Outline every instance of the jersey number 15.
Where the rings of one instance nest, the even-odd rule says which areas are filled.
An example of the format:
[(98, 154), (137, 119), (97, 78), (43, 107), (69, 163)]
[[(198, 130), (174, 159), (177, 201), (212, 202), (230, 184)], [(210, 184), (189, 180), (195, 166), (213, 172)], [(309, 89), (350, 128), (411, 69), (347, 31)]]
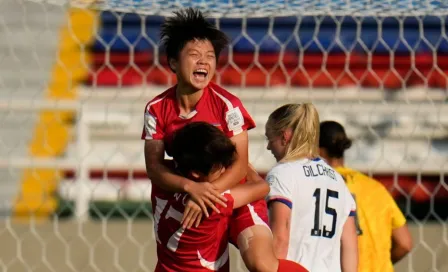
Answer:
[(334, 208), (329, 207), (329, 197), (338, 199), (338, 192), (328, 189), (327, 188), (326, 195), (325, 213), (332, 216), (332, 224), (330, 230), (328, 230), (327, 226), (323, 226), (323, 233), (322, 231), (320, 221), (320, 205), (321, 189), (317, 188), (312, 196), (316, 198), (315, 205), (314, 226), (311, 232), (311, 236), (322, 236), (326, 238), (332, 238), (336, 232), (337, 212)]

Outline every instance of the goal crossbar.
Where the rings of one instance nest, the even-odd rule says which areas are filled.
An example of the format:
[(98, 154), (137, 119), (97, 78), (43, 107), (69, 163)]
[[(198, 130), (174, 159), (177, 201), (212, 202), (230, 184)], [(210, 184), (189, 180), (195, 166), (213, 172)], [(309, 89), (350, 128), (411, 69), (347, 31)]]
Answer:
[(272, 0), (268, 1), (250, 0), (138, 0), (28, 0), (28, 1), (66, 6), (121, 12), (129, 12), (147, 15), (156, 15), (165, 16), (180, 8), (191, 7), (199, 8), (204, 11), (209, 13), (213, 18), (250, 17), (285, 16), (319, 16), (323, 15), (338, 16), (401, 16), (405, 15), (418, 16), (433, 15), (431, 16), (448, 15), (448, 3), (444, 1), (406, 0), (325, 0), (320, 1), (308, 0)]

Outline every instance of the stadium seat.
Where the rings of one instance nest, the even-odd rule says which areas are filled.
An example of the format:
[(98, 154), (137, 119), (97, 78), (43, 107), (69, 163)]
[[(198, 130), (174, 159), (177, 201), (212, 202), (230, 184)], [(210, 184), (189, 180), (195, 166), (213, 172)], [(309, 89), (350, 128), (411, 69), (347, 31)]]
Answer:
[(123, 27), (120, 31), (115, 27), (103, 27), (97, 35), (97, 38), (93, 45), (93, 51), (110, 51), (127, 52), (132, 50), (135, 51), (152, 51), (154, 47), (158, 43), (159, 39), (158, 40), (159, 31), (158, 27), (154, 27), (149, 26), (145, 28), (146, 32), (142, 32), (142, 29), (138, 27), (132, 25)]
[(136, 65), (146, 65), (150, 64), (154, 62), (154, 58), (153, 53), (149, 51), (137, 52), (133, 54), (126, 52), (106, 52), (96, 52), (93, 56), (93, 61), (92, 66), (99, 68), (105, 65), (109, 65), (113, 66), (122, 65), (122, 66), (135, 64)]
[[(106, 179), (124, 180), (123, 181), (129, 180), (148, 179), (146, 171), (139, 171), (117, 170), (110, 170), (106, 171), (101, 169), (97, 169), (90, 171), (89, 175), (91, 179), (97, 179), (95, 180)], [(64, 172), (64, 178), (67, 179), (74, 179), (76, 176), (74, 170), (67, 170), (65, 171)]]
[[(408, 197), (412, 200), (418, 202), (423, 202), (428, 201), (432, 196), (434, 200), (448, 198), (448, 189), (441, 186), (436, 177), (422, 177), (420, 181), (416, 176), (402, 175), (395, 177), (393, 175), (385, 174), (381, 175), (374, 175), (375, 179), (382, 183), (395, 199), (405, 198)], [(90, 171), (90, 179), (98, 181), (107, 180), (114, 181), (127, 182), (131, 180), (135, 181), (147, 179), (146, 171), (143, 170), (139, 171), (129, 171), (125, 169), (116, 169), (110, 170), (94, 169)], [(72, 170), (66, 170), (64, 173), (64, 179), (71, 180), (75, 178), (75, 172)], [(261, 177), (265, 177), (265, 173), (260, 173)]]
[[(241, 68), (245, 68), (256, 62), (265, 68), (271, 68), (277, 65), (281, 64), (286, 67), (295, 68), (302, 64), (305, 67), (342, 67), (356, 68), (359, 67), (367, 68), (369, 61), (374, 68), (378, 67), (387, 68), (393, 67), (402, 68), (410, 68), (414, 62), (416, 68), (431, 68), (436, 64), (440, 69), (448, 68), (448, 55), (440, 54), (433, 56), (432, 54), (424, 53), (412, 55), (388, 54), (373, 54), (370, 59), (369, 56), (364, 54), (354, 53), (325, 54), (317, 53), (300, 55), (300, 52), (284, 52), (282, 55), (280, 52), (259, 54), (257, 55), (250, 53), (233, 53), (230, 57), (228, 52), (223, 52), (220, 57), (219, 65), (234, 64)], [(131, 64), (149, 64), (155, 62), (154, 55), (152, 51), (135, 52), (131, 54), (128, 52), (103, 52), (96, 52), (93, 56), (93, 65), (99, 67), (105, 64), (109, 64), (113, 65), (118, 64), (122, 65)], [(160, 64), (167, 65), (166, 55), (160, 54), (157, 60)]]
[[(410, 56), (399, 56), (392, 58), (386, 55), (372, 56), (371, 68), (367, 69), (367, 57), (353, 54), (345, 56), (344, 54), (330, 55), (325, 60), (321, 54), (307, 55), (300, 59), (298, 55), (290, 53), (282, 57), (278, 54), (267, 54), (259, 55), (256, 62), (253, 54), (234, 54), (230, 60), (225, 56), (221, 59), (218, 71), (220, 71), (219, 79), (222, 84), (232, 86), (241, 86), (244, 80), (246, 86), (273, 86), (287, 84), (290, 77), (290, 84), (294, 86), (310, 86), (316, 88), (330, 87), (361, 86), (371, 88), (399, 89), (404, 86), (426, 86), (434, 88), (446, 88), (448, 81), (448, 57), (440, 57), (436, 60), (440, 69), (433, 69), (433, 58), (427, 55), (415, 56), (415, 63), (413, 67)], [(93, 70), (87, 82), (96, 86), (131, 85), (137, 85), (145, 83), (160, 85), (168, 85), (168, 75), (174, 83), (174, 76), (167, 67), (165, 57), (161, 56), (159, 65), (155, 65), (153, 57), (149, 52), (136, 53), (133, 57), (126, 53), (103, 54), (97, 53), (94, 57)]]
[(104, 67), (90, 74), (86, 82), (88, 85), (99, 86), (129, 86), (146, 84), (161, 85), (168, 85), (176, 83), (175, 74), (170, 71), (168, 67), (163, 67), (144, 65), (138, 67), (126, 65), (121, 66), (109, 67)]
[[(443, 37), (440, 30), (443, 26), (440, 18), (428, 16), (422, 19), (412, 16), (399, 19), (391, 17), (378, 18), (364, 17), (362, 19), (350, 17), (339, 18), (303, 16), (276, 17), (273, 21), (268, 18), (230, 18), (220, 19), (219, 27), (228, 34), (232, 42), (232, 55), (224, 51), (219, 64), (221, 72), (217, 77), (222, 84), (232, 86), (272, 86), (288, 84), (295, 86), (322, 88), (353, 86), (360, 86), (370, 88), (399, 89), (406, 86), (426, 86), (434, 88), (446, 88), (448, 68), (448, 40)], [(96, 85), (136, 85), (144, 83), (160, 85), (165, 85), (174, 82), (172, 74), (166, 67), (166, 60), (162, 51), (158, 61), (153, 58), (154, 48), (159, 42), (159, 30), (164, 18), (159, 16), (142, 16), (134, 14), (103, 12), (101, 28), (92, 49), (95, 53), (93, 71), (87, 82)], [(424, 31), (421, 37), (415, 30), (416, 27), (422, 27)], [(435, 60), (439, 69), (433, 69)], [(438, 55), (434, 59), (434, 49)], [(156, 67), (155, 62), (162, 65)]]
[(124, 25), (138, 25), (142, 23), (143, 20), (145, 24), (150, 24), (159, 25), (163, 23), (165, 17), (159, 16), (144, 16), (134, 13), (125, 13), (106, 11), (101, 12), (101, 21), (103, 26), (115, 26), (120, 23)]
[(229, 66), (221, 70), (220, 69), (221, 79), (221, 84), (225, 85), (238, 86), (268, 86), (285, 85), (287, 82), (287, 76), (284, 71), (279, 68), (272, 70), (268, 70), (255, 66), (245, 69), (241, 71)]
[[(375, 53), (388, 53), (392, 50), (396, 53), (423, 52), (431, 52), (433, 47), (439, 52), (448, 52), (448, 42), (441, 33), (442, 22), (437, 18), (429, 16), (423, 19), (410, 16), (401, 20), (391, 17), (386, 17), (381, 20), (366, 17), (361, 20), (348, 17), (344, 18), (340, 26), (337, 21), (341, 18), (306, 16), (308, 17), (286, 17), (276, 18), (271, 25), (269, 18), (253, 18), (245, 19), (237, 18), (220, 20), (220, 28), (230, 36), (234, 52), (254, 52), (257, 46), (260, 53), (281, 51), (281, 45), (285, 45), (285, 50), (296, 52), (300, 50), (311, 53), (328, 52), (337, 53), (353, 50), (364, 54), (366, 50)], [(98, 51), (106, 49), (104, 43), (108, 45), (108, 49), (114, 51), (129, 51), (129, 44), (133, 44), (134, 50), (153, 50), (150, 40), (154, 43), (159, 43), (159, 29), (164, 18), (157, 16), (139, 16), (135, 15), (104, 12), (102, 16), (102, 27), (93, 48)], [(422, 38), (415, 27), (423, 27), (425, 31)], [(122, 23), (123, 27), (118, 28), (118, 22)], [(402, 30), (400, 24), (404, 25)]]
[(441, 187), (437, 177), (423, 176), (420, 180), (417, 176), (401, 175), (395, 177), (391, 175), (374, 175), (374, 178), (380, 182), (391, 192), (392, 196), (396, 199), (404, 197), (409, 196), (411, 200), (419, 202), (424, 202), (429, 200), (433, 195), (435, 199), (445, 199), (448, 195), (448, 190), (442, 186)]
[[(241, 68), (228, 65), (219, 69), (216, 77), (220, 83), (226, 86), (279, 86), (289, 84), (293, 86), (320, 88), (327, 88), (357, 86), (368, 88), (400, 89), (404, 86), (424, 86), (444, 88), (448, 85), (448, 70), (420, 70), (416, 72), (409, 69), (401, 69), (397, 68), (391, 69), (353, 69), (347, 70), (343, 67), (335, 68), (331, 67), (323, 69), (314, 67), (300, 68), (288, 68), (284, 69), (279, 66), (272, 68), (260, 67), (256, 65)], [(102, 65), (90, 73), (86, 83), (95, 86), (128, 86), (145, 84), (162, 85), (168, 85), (176, 83), (175, 74), (171, 72), (167, 66), (158, 66), (145, 64), (135, 65), (117, 65)]]

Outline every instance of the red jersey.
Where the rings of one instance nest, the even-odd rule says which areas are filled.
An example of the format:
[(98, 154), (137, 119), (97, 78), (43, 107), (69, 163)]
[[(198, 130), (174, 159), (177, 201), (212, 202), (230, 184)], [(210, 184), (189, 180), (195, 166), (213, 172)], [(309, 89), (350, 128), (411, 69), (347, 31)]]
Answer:
[(183, 229), (180, 223), (183, 215), (188, 194), (182, 193), (175, 193), (168, 199), (164, 200), (157, 197), (153, 197), (153, 210), (154, 216), (155, 234), (157, 242), (157, 249), (158, 261), (155, 272), (172, 272), (183, 271), (190, 272), (229, 271), (228, 234), (228, 225), (233, 209), (233, 197), (228, 193), (223, 194), (227, 199), (227, 207), (217, 206), (220, 210), (220, 214), (212, 212), (209, 218), (206, 218), (197, 228)]
[(191, 122), (207, 122), (221, 129), (229, 138), (239, 134), (246, 130), (249, 130), (255, 127), (255, 123), (252, 118), (237, 97), (215, 84), (211, 82), (204, 90), (203, 94), (193, 111), (187, 116), (181, 116), (178, 104), (176, 98), (176, 86), (171, 88), (157, 96), (148, 103), (145, 109), (144, 126), (141, 138), (147, 140), (164, 140), (165, 145), (165, 149), (168, 155), (171, 155), (170, 145), (174, 132)]
[[(230, 138), (255, 127), (255, 123), (252, 118), (237, 97), (215, 84), (211, 82), (204, 90), (203, 94), (192, 112), (186, 116), (180, 115), (180, 110), (176, 98), (176, 85), (152, 99), (145, 107), (143, 132), (141, 138), (145, 140), (163, 140), (165, 145), (165, 150), (171, 157), (171, 143), (174, 132), (191, 122), (207, 122), (219, 128)], [(158, 236), (171, 235), (178, 229), (168, 232), (166, 228), (159, 225), (166, 216), (162, 216), (161, 214), (173, 194), (165, 191), (152, 184), (151, 197), (154, 214), (154, 225), (156, 238), (158, 242), (158, 252), (160, 261), (165, 261), (160, 257), (173, 258), (167, 262), (173, 263), (173, 260), (177, 260), (182, 257), (178, 251), (168, 254), (160, 248), (167, 243)], [(199, 238), (194, 235), (201, 236), (206, 232), (202, 233), (191, 233), (191, 238), (188, 240), (182, 240), (184, 245), (190, 243), (195, 246)], [(249, 225), (243, 220), (238, 221), (245, 224), (232, 223), (235, 229), (232, 233), (236, 233), (232, 237), (237, 235), (245, 226)], [(203, 258), (205, 264), (208, 261), (216, 266), (218, 255), (210, 254)], [(252, 218), (251, 213), (247, 212), (239, 212), (246, 218)], [(215, 234), (214, 239), (210, 239), (207, 243), (213, 241), (218, 241)], [(213, 228), (213, 233), (216, 233), (216, 221)], [(185, 271), (182, 266), (182, 269), (174, 269), (174, 271)], [(182, 215), (183, 209), (175, 213)], [(227, 239), (224, 239), (223, 244), (227, 245)], [(229, 220), (225, 219), (220, 217), (220, 220)], [(236, 245), (236, 239), (232, 242)], [(204, 221), (199, 228), (203, 227)], [(188, 256), (192, 258), (191, 252)], [(206, 237), (211, 237), (208, 233)], [(213, 247), (217, 247), (215, 242)], [(208, 251), (204, 248), (204, 252)]]

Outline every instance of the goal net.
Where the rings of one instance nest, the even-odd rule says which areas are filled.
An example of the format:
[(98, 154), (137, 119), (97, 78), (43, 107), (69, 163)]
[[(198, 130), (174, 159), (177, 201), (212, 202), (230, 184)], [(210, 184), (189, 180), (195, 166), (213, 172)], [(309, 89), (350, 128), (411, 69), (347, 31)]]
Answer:
[[(165, 16), (182, 7), (196, 7), (208, 13), (210, 20), (230, 37), (231, 45), (222, 53), (214, 81), (239, 96), (258, 126), (249, 133), (249, 154), (251, 162), (263, 176), (276, 163), (266, 148), (264, 126), (269, 114), (283, 103), (311, 101), (317, 106), (321, 120), (334, 120), (343, 124), (354, 145), (346, 154), (345, 164), (374, 177), (386, 186), (408, 219), (415, 246), (410, 255), (397, 266), (397, 271), (445, 271), (448, 267), (443, 258), (448, 252), (447, 223), (448, 185), (445, 178), (448, 154), (448, 37), (446, 32), (448, 9), (447, 1), (387, 0), (217, 0), (213, 1), (199, 0), (2, 0), (0, 4), (0, 146), (0, 209), (2, 217), (0, 237), (5, 246), (0, 247), (0, 267), (8, 271), (152, 271), (156, 260), (150, 205), (151, 186), (145, 171), (141, 134), (144, 107), (148, 100), (175, 83), (175, 77), (168, 68), (163, 50), (159, 46), (159, 28)], [(232, 250), (233, 271), (245, 271), (237, 253)]]

